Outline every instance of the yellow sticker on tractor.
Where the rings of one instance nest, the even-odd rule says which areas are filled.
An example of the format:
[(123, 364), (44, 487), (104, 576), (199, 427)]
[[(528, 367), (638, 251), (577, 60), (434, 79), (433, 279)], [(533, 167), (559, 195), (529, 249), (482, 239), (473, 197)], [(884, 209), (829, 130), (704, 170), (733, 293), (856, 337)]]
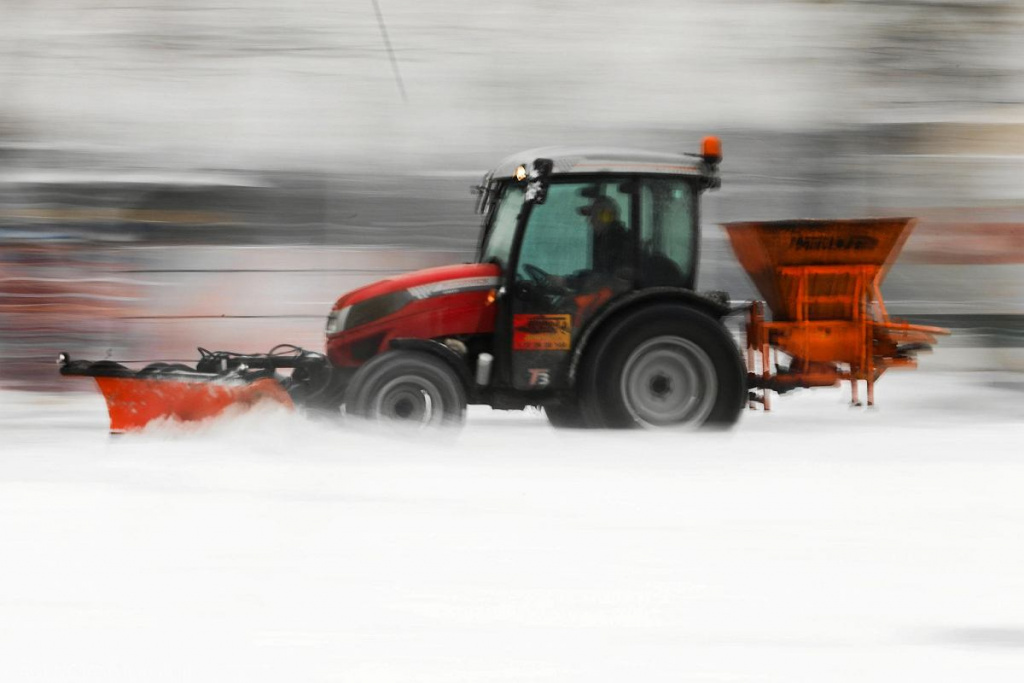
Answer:
[(513, 350), (568, 350), (571, 346), (572, 315), (566, 314), (552, 315), (536, 314), (518, 314), (514, 316), (513, 335)]

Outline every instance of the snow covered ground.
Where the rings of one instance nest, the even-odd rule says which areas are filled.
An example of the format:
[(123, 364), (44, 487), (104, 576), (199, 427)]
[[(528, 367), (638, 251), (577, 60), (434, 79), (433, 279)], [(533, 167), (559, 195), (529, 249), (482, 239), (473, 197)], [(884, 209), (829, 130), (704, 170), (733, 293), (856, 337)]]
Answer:
[(413, 439), (348, 430), (282, 412), (259, 412), (189, 430), (169, 427), (112, 439), (99, 394), (0, 394), (0, 681), (41, 681), (1020, 681), (1024, 675), (1024, 379), (1022, 375), (892, 371), (878, 384), (878, 409), (850, 409), (846, 390), (809, 391), (777, 400), (774, 413), (751, 413), (726, 434), (582, 433), (553, 431), (541, 415), (473, 410), (462, 436)]

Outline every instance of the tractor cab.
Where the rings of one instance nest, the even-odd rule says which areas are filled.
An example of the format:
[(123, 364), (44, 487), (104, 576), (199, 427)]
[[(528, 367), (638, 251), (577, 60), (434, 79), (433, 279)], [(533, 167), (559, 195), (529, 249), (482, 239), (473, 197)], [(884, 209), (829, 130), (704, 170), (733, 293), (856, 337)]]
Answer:
[(700, 193), (719, 186), (717, 171), (721, 148), (716, 138), (707, 139), (700, 157), (624, 150), (576, 150), (548, 148), (533, 150), (508, 158), (487, 176), (481, 189), (480, 211), (486, 216), (477, 261), (501, 268), (496, 327), (497, 382), (521, 391), (568, 386), (573, 353), (595, 319), (619, 301), (646, 291), (694, 289), (699, 251)]

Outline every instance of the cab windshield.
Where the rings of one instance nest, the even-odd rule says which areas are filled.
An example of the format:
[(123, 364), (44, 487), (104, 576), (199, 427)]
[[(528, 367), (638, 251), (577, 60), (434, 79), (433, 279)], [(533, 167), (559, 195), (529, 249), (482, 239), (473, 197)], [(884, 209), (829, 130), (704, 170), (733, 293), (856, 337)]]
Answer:
[(525, 186), (508, 182), (500, 192), (497, 206), (492, 215), (492, 219), (481, 249), (480, 263), (495, 262), (503, 269), (508, 265), (514, 239), (518, 216), (523, 204)]

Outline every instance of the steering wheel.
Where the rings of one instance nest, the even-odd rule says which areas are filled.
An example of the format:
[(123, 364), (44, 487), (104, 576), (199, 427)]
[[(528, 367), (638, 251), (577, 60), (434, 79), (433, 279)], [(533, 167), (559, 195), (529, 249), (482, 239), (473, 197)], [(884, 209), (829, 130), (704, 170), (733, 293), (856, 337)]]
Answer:
[(530, 293), (530, 288), (525, 281), (521, 282), (523, 291), (521, 295), (525, 299), (533, 299), (537, 301), (544, 301), (545, 308), (558, 311), (564, 308), (571, 295), (571, 290), (557, 281), (555, 277), (542, 269), (531, 264), (524, 264), (522, 267), (529, 279), (536, 287), (534, 295)]
[(567, 289), (556, 282), (553, 276), (542, 269), (532, 264), (524, 264), (523, 269), (536, 284), (543, 289), (551, 293), (562, 294), (566, 293)]

